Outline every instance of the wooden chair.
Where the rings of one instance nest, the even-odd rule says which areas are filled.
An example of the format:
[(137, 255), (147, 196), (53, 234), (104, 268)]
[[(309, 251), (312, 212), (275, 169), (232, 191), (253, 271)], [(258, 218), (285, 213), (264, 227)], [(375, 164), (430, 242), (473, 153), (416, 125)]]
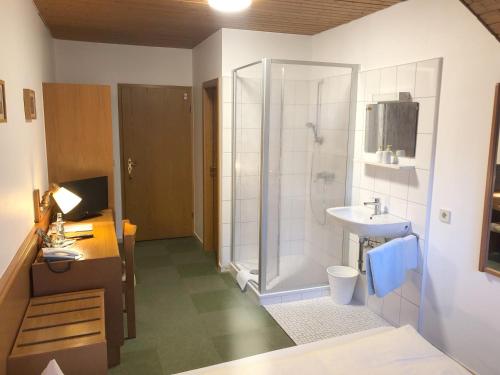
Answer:
[(137, 226), (130, 223), (129, 220), (122, 220), (123, 228), (123, 244), (125, 261), (124, 264), (122, 278), (122, 289), (125, 295), (125, 310), (127, 317), (127, 338), (136, 338), (135, 303), (135, 285), (134, 262), (135, 239), (136, 235)]

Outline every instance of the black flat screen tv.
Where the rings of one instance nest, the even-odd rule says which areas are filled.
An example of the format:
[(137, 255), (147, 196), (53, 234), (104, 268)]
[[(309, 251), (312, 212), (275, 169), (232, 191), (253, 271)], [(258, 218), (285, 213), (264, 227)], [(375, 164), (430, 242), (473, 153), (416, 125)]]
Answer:
[(64, 215), (64, 220), (77, 221), (89, 218), (99, 216), (101, 210), (108, 208), (108, 177), (106, 176), (97, 177), (59, 183), (58, 185), (67, 189), (82, 198), (82, 201), (72, 210)]

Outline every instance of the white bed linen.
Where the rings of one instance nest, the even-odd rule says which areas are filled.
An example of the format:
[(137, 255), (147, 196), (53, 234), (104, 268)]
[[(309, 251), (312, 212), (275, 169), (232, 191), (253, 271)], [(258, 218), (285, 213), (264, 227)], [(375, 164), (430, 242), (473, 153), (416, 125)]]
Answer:
[(434, 347), (423, 338), (410, 326), (405, 326), (397, 329), (388, 327), (378, 328), (366, 331), (275, 351), (199, 369), (186, 372), (182, 375), (293, 375), (316, 374), (363, 374), (404, 375), (431, 374), (435, 375), (470, 374), (468, 371)]

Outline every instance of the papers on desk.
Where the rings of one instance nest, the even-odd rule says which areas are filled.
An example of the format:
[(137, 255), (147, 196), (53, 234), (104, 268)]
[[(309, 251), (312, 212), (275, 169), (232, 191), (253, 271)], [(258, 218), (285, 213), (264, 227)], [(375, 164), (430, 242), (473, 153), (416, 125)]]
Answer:
[(84, 223), (86, 224), (65, 224), (64, 227), (65, 232), (72, 232), (70, 233), (77, 232), (85, 232), (92, 231), (93, 229), (93, 224), (89, 223)]

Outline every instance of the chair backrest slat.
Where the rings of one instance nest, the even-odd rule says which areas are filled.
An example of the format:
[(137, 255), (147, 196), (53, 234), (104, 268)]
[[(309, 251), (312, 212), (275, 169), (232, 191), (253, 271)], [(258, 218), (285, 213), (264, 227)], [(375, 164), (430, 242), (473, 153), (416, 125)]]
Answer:
[(131, 280), (133, 286), (134, 274), (134, 261), (135, 239), (136, 235), (137, 227), (136, 225), (131, 224), (129, 220), (123, 220), (123, 242), (125, 259), (126, 269), (126, 274), (127, 280)]

